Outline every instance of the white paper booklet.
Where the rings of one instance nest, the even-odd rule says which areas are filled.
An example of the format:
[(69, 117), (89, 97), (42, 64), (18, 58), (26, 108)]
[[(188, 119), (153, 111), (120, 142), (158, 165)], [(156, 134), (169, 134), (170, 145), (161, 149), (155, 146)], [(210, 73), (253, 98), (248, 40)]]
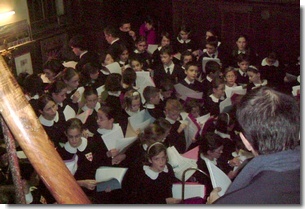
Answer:
[(297, 96), (298, 89), (299, 91), (300, 89), (300, 85), (296, 86), (293, 86), (292, 89), (292, 94), (293, 96)]
[(72, 99), (74, 94), (78, 92), (79, 94), (79, 98), (77, 102), (80, 102), (81, 101), (84, 90), (85, 90), (84, 87), (79, 87), (76, 91), (70, 98)]
[(247, 90), (242, 88), (244, 87), (240, 86), (230, 87), (226, 86), (225, 89), (226, 96), (227, 98), (231, 98), (231, 97), (233, 94), (239, 92), (237, 93), (244, 95), (245, 93), (243, 92)]
[(109, 64), (105, 66), (110, 72), (111, 73), (115, 73), (122, 74), (121, 68), (118, 62), (114, 62), (114, 63)]
[(153, 54), (154, 52), (158, 47), (158, 45), (154, 44), (148, 44), (147, 51), (148, 53)]
[(227, 112), (228, 112), (228, 110), (232, 107), (232, 103), (231, 98), (226, 98), (226, 99), (221, 102), (220, 102), (219, 106), (220, 110), (220, 113)]
[(138, 138), (136, 137), (131, 137), (125, 138), (123, 134), (123, 132), (120, 126), (115, 130), (110, 132), (102, 135), (102, 138), (108, 150), (115, 149), (116, 149), (120, 152), (132, 143)]
[(231, 181), (229, 177), (221, 170), (218, 167), (212, 163), (208, 159), (204, 159), (206, 163), (207, 167), (209, 171), (210, 176), (213, 187), (213, 188), (220, 187), (221, 187), (221, 191), (218, 194), (221, 196), (223, 196), (232, 182)]
[(62, 63), (64, 67), (67, 67), (65, 68), (70, 67), (74, 69), (75, 69), (75, 68), (77, 64), (77, 62), (73, 61), (67, 61)]
[[(183, 173), (185, 170), (192, 167), (193, 168), (197, 168), (197, 160), (187, 158), (180, 155), (174, 146), (172, 146), (167, 148), (167, 154), (169, 161), (169, 163), (173, 168), (175, 175), (175, 177), (182, 181)], [(185, 180), (187, 181), (195, 172), (195, 170), (189, 170), (185, 175)]]
[(175, 83), (174, 87), (178, 94), (182, 95), (181, 96), (180, 98), (185, 101), (189, 96), (189, 98), (202, 99), (203, 93), (204, 92), (197, 92), (187, 87), (180, 83), (176, 84)]
[[(187, 182), (185, 183), (184, 194), (184, 199), (192, 198), (195, 197), (199, 197), (204, 198), (205, 194), (205, 185), (194, 182)], [(173, 197), (178, 199), (182, 199), (182, 184), (180, 183), (174, 183), (172, 189)]]
[(152, 116), (148, 113), (146, 109), (144, 109), (142, 110), (136, 114), (133, 115), (128, 118), (128, 120), (134, 131), (141, 130), (139, 131), (143, 131), (149, 124), (153, 122), (153, 120)]
[(87, 109), (87, 110), (77, 115), (76, 118), (80, 119), (81, 120), (84, 125), (88, 117), (92, 114), (93, 110), (91, 109)]
[(67, 104), (63, 112), (64, 113), (65, 121), (66, 121), (72, 118), (75, 118), (76, 114), (74, 110), (72, 109), (74, 108), (72, 108), (68, 105)]
[(144, 92), (145, 87), (150, 86), (154, 86), (155, 88), (155, 84), (154, 82), (150, 76), (150, 72), (146, 71), (141, 71), (143, 72), (136, 72), (137, 77), (136, 78), (136, 87), (141, 96), (142, 105), (143, 104), (145, 103), (145, 99), (143, 95), (143, 90)]
[(110, 190), (120, 189), (121, 187), (122, 181), (128, 169), (129, 168), (116, 167), (100, 166), (96, 171), (95, 178), (98, 183), (97, 186), (97, 191), (103, 191), (108, 188), (112, 189)]

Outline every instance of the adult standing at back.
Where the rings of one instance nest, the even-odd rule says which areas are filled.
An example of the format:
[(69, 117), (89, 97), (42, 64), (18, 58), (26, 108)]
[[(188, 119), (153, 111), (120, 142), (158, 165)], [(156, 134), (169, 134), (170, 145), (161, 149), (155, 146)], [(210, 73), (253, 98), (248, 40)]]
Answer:
[(114, 61), (118, 61), (119, 59), (120, 54), (121, 50), (121, 46), (120, 45), (122, 44), (126, 46), (119, 37), (119, 33), (118, 29), (112, 26), (108, 26), (102, 31), (104, 31), (104, 35), (106, 40), (110, 46), (106, 49), (107, 53), (105, 54), (109, 54), (113, 57)]
[(157, 44), (157, 35), (156, 30), (154, 24), (155, 24), (153, 18), (149, 16), (147, 16), (143, 24), (140, 26), (139, 33), (140, 36), (144, 36), (146, 38), (148, 46), (150, 44)]
[[(301, 157), (299, 144), (300, 142), (300, 113), (298, 105), (295, 99), (289, 95), (278, 92), (268, 87), (261, 87), (251, 91), (243, 97), (237, 109), (237, 118), (242, 130), (240, 134), (241, 138), (247, 149), (253, 153), (254, 158), (242, 169), (224, 195), (214, 202), (216, 204), (300, 204), (300, 167)], [(220, 188), (216, 188), (211, 193), (208, 202), (211, 203), (220, 196), (216, 195)]]
[(86, 37), (82, 35), (75, 35), (70, 39), (69, 44), (73, 51), (75, 55), (79, 57), (79, 60), (75, 68), (78, 71), (76, 72), (81, 72), (85, 74), (87, 76), (89, 76), (89, 73), (83, 72), (82, 71), (83, 66), (88, 63), (99, 63), (99, 56), (96, 52), (92, 51), (89, 50), (88, 41)]
[(120, 39), (124, 44), (127, 48), (129, 52), (133, 51), (136, 38), (136, 33), (132, 30), (131, 29), (131, 23), (128, 19), (124, 19), (120, 22), (119, 29), (119, 37)]

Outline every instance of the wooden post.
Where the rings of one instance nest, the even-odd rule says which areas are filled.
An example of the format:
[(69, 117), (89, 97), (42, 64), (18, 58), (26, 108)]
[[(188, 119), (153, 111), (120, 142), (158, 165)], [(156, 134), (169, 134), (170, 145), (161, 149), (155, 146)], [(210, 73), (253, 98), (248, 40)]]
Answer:
[(0, 56), (0, 112), (9, 128), (38, 174), (54, 197), (59, 204), (90, 204), (90, 201), (83, 191), (79, 186), (72, 175), (63, 162), (39, 121), (35, 113), (25, 97), (21, 89), (13, 75), (10, 71), (2, 56)]

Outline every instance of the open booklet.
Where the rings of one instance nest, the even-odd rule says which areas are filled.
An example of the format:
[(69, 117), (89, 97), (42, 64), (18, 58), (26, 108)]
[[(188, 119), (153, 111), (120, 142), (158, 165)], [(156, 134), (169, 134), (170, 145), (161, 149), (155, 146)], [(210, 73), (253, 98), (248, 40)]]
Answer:
[(175, 83), (174, 87), (177, 93), (181, 96), (180, 99), (183, 99), (181, 100), (186, 101), (188, 97), (191, 98), (198, 99), (202, 99), (203, 95), (203, 92), (198, 92), (191, 89), (187, 87), (180, 83), (176, 84)]
[(187, 148), (191, 145), (193, 137), (194, 138), (195, 138), (201, 133), (204, 126), (206, 122), (210, 117), (210, 113), (207, 114), (202, 116), (201, 116), (195, 119), (191, 114), (187, 114), (189, 115), (183, 120), (187, 121), (188, 125), (184, 130), (185, 137), (186, 141)]
[(121, 152), (127, 148), (138, 138), (136, 137), (129, 137), (125, 138), (123, 132), (121, 128), (116, 129), (118, 130), (112, 131), (101, 136), (108, 150), (115, 149), (116, 149), (120, 152)]
[[(176, 178), (182, 181), (183, 177), (183, 172), (187, 169), (192, 167), (193, 168), (197, 168), (197, 160), (192, 159), (184, 157), (180, 154), (179, 153), (174, 146), (172, 146), (167, 148), (167, 154), (169, 161), (169, 163), (173, 168), (175, 175)], [(191, 170), (185, 173), (185, 180), (187, 181), (195, 172), (195, 170)]]
[(141, 96), (141, 100), (143, 105), (146, 102), (144, 96), (143, 97), (143, 92), (146, 86), (151, 86), (155, 87), (155, 84), (153, 80), (150, 76), (150, 72), (146, 71), (142, 71), (140, 72), (136, 72), (137, 77), (136, 78), (136, 87)]
[(105, 66), (109, 71), (111, 73), (115, 73), (122, 74), (121, 68), (118, 62), (114, 62)]
[[(198, 182), (185, 182), (184, 195), (184, 199), (192, 198), (195, 197), (199, 197), (204, 198), (206, 191), (205, 185), (197, 183)], [(182, 199), (182, 192), (183, 194), (182, 187), (182, 183), (174, 183), (172, 189), (173, 198)]]
[(147, 51), (149, 54), (153, 54), (156, 49), (157, 51), (158, 45), (156, 44), (148, 44)]
[(154, 118), (150, 115), (146, 109), (144, 109), (139, 112), (129, 117), (128, 120), (133, 129), (133, 130), (137, 131), (138, 130), (143, 131), (149, 124), (153, 122)]
[(97, 192), (105, 191), (108, 187), (111, 190), (121, 189), (121, 186), (124, 175), (125, 175), (128, 168), (117, 167), (101, 166), (96, 171), (95, 178), (98, 183), (96, 188)]
[(232, 183), (229, 177), (221, 170), (209, 160), (208, 159), (204, 159), (206, 163), (207, 167), (209, 171), (210, 177), (212, 184), (213, 188), (220, 187), (221, 187), (221, 191), (217, 194), (219, 194), (219, 196), (223, 196), (227, 190), (228, 188), (231, 184)]

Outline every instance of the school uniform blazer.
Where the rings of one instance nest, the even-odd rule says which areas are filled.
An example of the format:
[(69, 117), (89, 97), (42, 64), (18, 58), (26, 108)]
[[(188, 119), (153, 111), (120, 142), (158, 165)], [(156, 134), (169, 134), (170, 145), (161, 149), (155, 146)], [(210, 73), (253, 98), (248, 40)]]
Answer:
[(188, 39), (185, 41), (182, 40), (177, 37), (173, 40), (173, 47), (175, 52), (183, 53), (184, 52), (188, 50), (189, 51), (194, 52), (192, 51), (196, 50), (197, 46), (195, 42), (191, 39)]
[[(180, 133), (177, 132), (181, 124), (180, 121), (175, 121), (172, 125), (169, 135), (166, 138), (164, 142), (165, 145), (169, 147), (172, 146), (174, 146), (179, 153), (182, 154), (186, 152), (186, 141), (184, 131), (183, 131)], [(168, 120), (167, 117), (166, 119)]]
[(129, 52), (133, 51), (135, 44), (135, 43), (133, 39), (129, 34), (128, 32), (119, 31), (119, 37), (122, 42), (127, 48)]
[(206, 78), (202, 81), (203, 91), (203, 98), (205, 101), (211, 92), (212, 94), (212, 82), (211, 82)]
[(221, 101), (224, 101), (221, 99), (219, 99), (218, 102), (214, 102), (212, 98), (209, 96), (208, 96), (205, 101), (205, 106), (208, 111), (209, 111), (211, 116), (214, 115), (214, 116), (218, 116), (220, 114), (220, 110), (219, 105)]
[(78, 63), (76, 65), (75, 69), (79, 72), (81, 72), (84, 65), (88, 63), (97, 63), (98, 65), (99, 61), (99, 56), (96, 52), (90, 51), (87, 52), (80, 57)]
[(170, 164), (166, 164), (165, 170), (159, 173), (154, 172), (147, 167), (149, 166), (144, 166), (140, 164), (136, 167), (130, 168), (127, 171), (124, 179), (125, 183), (123, 189), (126, 193), (129, 204), (166, 204), (166, 198), (172, 197), (172, 184), (176, 181), (173, 169)]
[(119, 39), (119, 40), (116, 41), (110, 45), (109, 46), (107, 50), (107, 54), (108, 53), (115, 57), (113, 57), (115, 61), (118, 61), (119, 59), (121, 49), (120, 51), (120, 45), (124, 45), (124, 42), (123, 41)]
[(154, 107), (153, 107), (150, 105), (145, 105), (144, 107), (153, 118), (157, 119), (161, 117), (165, 118), (164, 112), (163, 112), (164, 110), (160, 108), (162, 107), (158, 105), (154, 105)]
[(175, 84), (176, 84), (183, 80), (185, 78), (185, 74), (184, 71), (179, 65), (175, 64), (174, 63), (174, 68), (172, 74), (170, 75), (167, 74), (165, 68), (162, 66), (161, 66), (154, 71), (154, 78), (153, 78), (156, 85), (156, 87), (160, 88), (160, 81), (165, 79), (166, 78), (170, 79), (174, 85)]
[(57, 111), (55, 118), (53, 120), (49, 120), (45, 119), (42, 115), (39, 116), (39, 120), (50, 139), (54, 144), (55, 148), (59, 146), (59, 142), (66, 142), (64, 141), (63, 141), (65, 134), (64, 136), (65, 126), (65, 119), (63, 114), (59, 114)]
[(247, 74), (244, 78), (244, 76), (240, 74), (239, 69), (237, 72), (237, 77), (236, 82), (238, 85), (242, 85), (250, 83), (249, 82), (249, 78)]

